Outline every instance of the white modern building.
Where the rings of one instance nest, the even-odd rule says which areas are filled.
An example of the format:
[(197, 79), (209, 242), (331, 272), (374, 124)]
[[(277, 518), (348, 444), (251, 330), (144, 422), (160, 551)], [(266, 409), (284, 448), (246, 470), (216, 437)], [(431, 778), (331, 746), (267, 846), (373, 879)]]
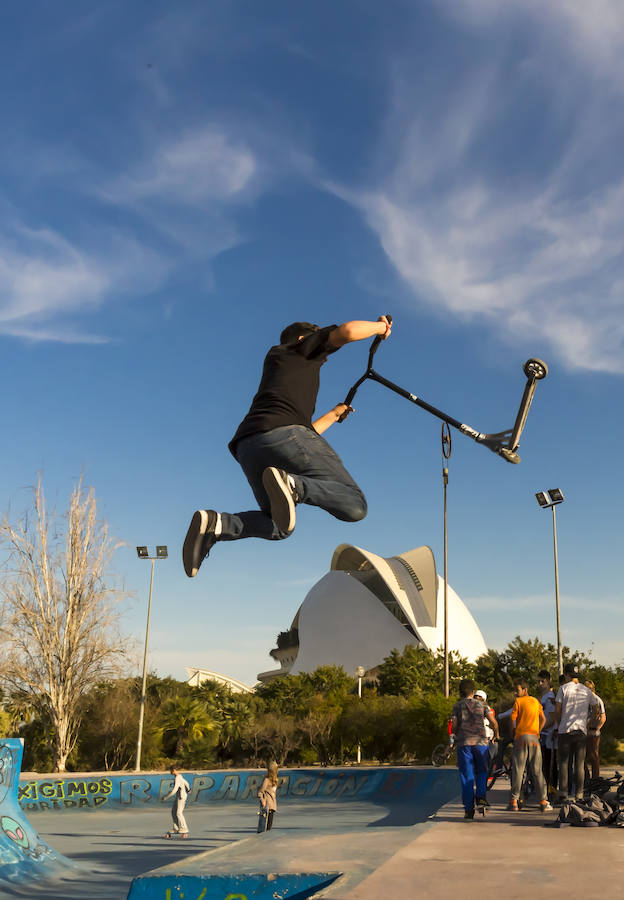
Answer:
[[(425, 545), (387, 559), (349, 544), (340, 544), (333, 553), (330, 570), (311, 589), (298, 610), (288, 631), (279, 636), (278, 647), (269, 653), (280, 665), (279, 669), (259, 673), (258, 680), (265, 682), (279, 675), (312, 671), (320, 665), (340, 665), (351, 675), (360, 667), (369, 670), (375, 668), (395, 649), (403, 650), (408, 643), (435, 652), (444, 646), (444, 581), (437, 575), (433, 551)], [(448, 646), (472, 662), (488, 651), (477, 624), (468, 609), (453, 589), (448, 585)]]
[(251, 693), (253, 689), (237, 679), (215, 672), (201, 668), (185, 667), (188, 676), (187, 683), (192, 686), (198, 687), (205, 681), (209, 680), (214, 681), (228, 688), (234, 693)]

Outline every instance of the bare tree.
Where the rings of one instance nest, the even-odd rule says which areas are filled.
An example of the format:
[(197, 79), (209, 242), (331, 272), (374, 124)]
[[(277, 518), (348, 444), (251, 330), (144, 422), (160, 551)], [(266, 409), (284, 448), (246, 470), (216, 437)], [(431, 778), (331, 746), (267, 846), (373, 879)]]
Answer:
[(99, 681), (117, 673), (122, 654), (118, 630), (120, 596), (107, 584), (107, 570), (116, 547), (109, 537), (106, 524), (98, 523), (94, 489), (84, 490), (81, 480), (71, 494), (65, 525), (58, 530), (56, 513), (48, 514), (41, 479), (34, 489), (34, 516), (25, 515), (17, 524), (11, 524), (8, 514), (0, 525), (0, 539), (8, 551), (6, 570), (0, 581), (1, 604), (0, 637), (3, 652), (0, 658), (0, 676), (9, 691), (30, 697), (33, 706), (51, 725), (54, 771), (65, 771), (67, 759), (77, 741), (82, 696)]

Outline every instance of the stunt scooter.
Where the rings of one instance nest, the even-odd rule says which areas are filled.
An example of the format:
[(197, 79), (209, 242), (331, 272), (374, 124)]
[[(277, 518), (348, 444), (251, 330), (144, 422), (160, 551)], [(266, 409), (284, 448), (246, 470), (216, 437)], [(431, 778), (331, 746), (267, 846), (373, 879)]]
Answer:
[[(546, 363), (536, 358), (531, 358), (524, 363), (523, 370), (527, 380), (513, 427), (497, 433), (484, 434), (443, 412), (410, 392), (385, 378), (375, 371), (372, 366), (374, 357), (383, 338), (378, 335), (371, 344), (366, 371), (350, 389), (343, 403), (350, 408), (358, 388), (367, 380), (375, 381), (401, 396), (455, 428), (478, 443), (482, 444), (508, 462), (518, 464), (521, 460), (517, 451), (538, 382), (546, 377), (548, 370)], [(348, 409), (337, 421), (343, 422), (349, 411)], [(386, 315), (388, 322), (392, 324), (392, 315)]]

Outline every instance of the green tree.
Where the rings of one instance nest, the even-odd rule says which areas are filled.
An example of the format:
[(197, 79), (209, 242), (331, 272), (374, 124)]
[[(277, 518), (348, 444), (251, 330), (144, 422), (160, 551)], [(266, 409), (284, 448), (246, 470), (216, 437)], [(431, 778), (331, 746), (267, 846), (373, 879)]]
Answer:
[[(407, 644), (402, 652), (397, 649), (393, 650), (389, 656), (385, 658), (378, 670), (378, 690), (380, 694), (390, 694), (408, 697), (443, 691), (444, 681), (444, 657), (441, 651), (431, 652), (421, 647)], [(475, 667), (454, 650), (449, 655), (449, 679), (451, 691), (456, 692), (460, 679), (474, 677)]]
[(274, 759), (280, 767), (284, 765), (288, 759), (301, 745), (301, 737), (297, 729), (295, 718), (291, 716), (278, 714), (272, 712), (262, 714), (256, 718), (256, 735), (258, 750), (263, 753), (266, 764)]
[[(103, 683), (94, 688), (85, 699), (85, 708), (79, 737), (77, 759), (79, 768), (86, 770), (121, 770), (129, 768), (135, 762), (139, 711), (139, 701), (136, 695), (134, 679), (127, 678)], [(155, 750), (151, 716), (148, 714), (144, 727), (143, 753), (145, 758), (154, 759)]]
[(436, 745), (445, 741), (448, 736), (448, 722), (455, 700), (454, 696), (447, 698), (441, 693), (433, 693), (426, 696), (415, 696), (410, 698), (404, 721), (407, 748), (411, 756), (418, 761), (426, 763), (430, 761), (432, 750)]
[[(175, 740), (173, 755), (177, 758), (181, 758), (189, 741), (202, 738), (217, 727), (204, 702), (189, 696), (175, 696), (166, 700), (160, 709), (158, 733), (162, 735), (165, 743), (169, 736), (173, 736)], [(167, 745), (170, 750), (172, 745)]]

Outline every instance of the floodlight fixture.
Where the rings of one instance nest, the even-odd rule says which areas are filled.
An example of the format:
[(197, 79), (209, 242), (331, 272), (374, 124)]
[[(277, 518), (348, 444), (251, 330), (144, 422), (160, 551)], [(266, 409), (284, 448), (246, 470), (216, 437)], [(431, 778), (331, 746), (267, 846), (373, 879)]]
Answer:
[(564, 502), (565, 498), (562, 491), (559, 489), (550, 489), (547, 491), (540, 491), (535, 494), (538, 503), (541, 508), (549, 508)]
[(166, 545), (158, 545), (156, 548), (156, 555), (158, 559), (163, 559), (168, 557), (168, 549)]
[(141, 559), (145, 559), (149, 558), (149, 554), (147, 546), (136, 546), (137, 556)]

